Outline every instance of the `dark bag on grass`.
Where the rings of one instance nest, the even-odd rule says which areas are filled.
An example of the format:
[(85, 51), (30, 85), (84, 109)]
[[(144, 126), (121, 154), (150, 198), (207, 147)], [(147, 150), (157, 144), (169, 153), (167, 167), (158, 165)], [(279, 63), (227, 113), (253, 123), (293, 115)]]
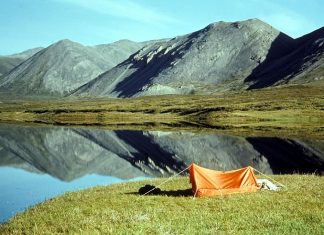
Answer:
[(142, 187), (141, 187), (138, 192), (140, 193), (138, 194), (144, 195), (144, 194), (148, 195), (148, 194), (152, 195), (156, 195), (161, 193), (161, 189), (159, 188), (157, 188), (153, 185), (146, 185)]

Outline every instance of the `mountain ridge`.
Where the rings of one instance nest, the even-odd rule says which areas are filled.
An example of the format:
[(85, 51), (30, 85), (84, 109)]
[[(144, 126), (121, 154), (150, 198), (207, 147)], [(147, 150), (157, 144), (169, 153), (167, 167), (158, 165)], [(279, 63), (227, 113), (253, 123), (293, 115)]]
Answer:
[(4, 75), (17, 66), (25, 60), (32, 56), (44, 48), (40, 47), (36, 47), (38, 48), (34, 48), (23, 51), (22, 52), (10, 55), (0, 55), (0, 78), (3, 74)]
[(250, 19), (245, 21), (212, 23), (200, 30), (170, 39), (164, 39), (138, 43), (127, 40), (121, 40), (111, 44), (104, 44), (91, 47), (82, 45), (68, 40), (62, 40), (42, 50), (23, 62), (8, 73), (0, 78), (0, 91), (7, 91), (21, 95), (41, 95), (96, 97), (117, 97), (121, 98), (151, 95), (174, 94), (212, 94), (251, 89), (255, 89), (278, 85), (311, 83), (324, 84), (324, 54), (323, 45), (324, 38), (323, 27), (299, 38), (294, 39), (274, 28), (270, 25), (258, 19)]
[[(273, 85), (290, 83), (295, 84), (299, 84), (315, 82), (322, 79), (324, 85), (324, 27), (323, 27), (294, 40), (294, 50), (288, 53), (274, 62), (266, 62), (256, 69), (250, 76), (246, 78), (246, 81), (255, 81), (249, 88), (261, 88)], [(308, 76), (313, 74), (313, 76)]]
[[(314, 37), (313, 33), (299, 39), (294, 39), (280, 32), (269, 25), (257, 19), (238, 22), (223, 22), (213, 23), (202, 29), (192, 33), (174, 38), (166, 42), (151, 45), (143, 48), (119, 65), (106, 72), (74, 91), (71, 95), (94, 97), (98, 96), (121, 97), (127, 97), (147, 95), (174, 94), (213, 93), (255, 88), (259, 83), (266, 83), (264, 78), (258, 75), (260, 68), (266, 69), (277, 61), (299, 49), (308, 39)], [(285, 68), (288, 74), (294, 72)], [(291, 61), (296, 58), (288, 57)], [(317, 31), (314, 34), (321, 36)], [(263, 84), (260, 88), (267, 86)]]
[(47, 95), (62, 96), (91, 80), (103, 72), (111, 68), (126, 58), (142, 46), (143, 44), (129, 41), (120, 43), (129, 44), (118, 57), (111, 54), (107, 53), (107, 47), (110, 47), (110, 51), (118, 50), (114, 44), (102, 45), (92, 47), (88, 46), (84, 46), (81, 44), (67, 39), (63, 39), (39, 51), (16, 67), (0, 79), (0, 89), (24, 95)]

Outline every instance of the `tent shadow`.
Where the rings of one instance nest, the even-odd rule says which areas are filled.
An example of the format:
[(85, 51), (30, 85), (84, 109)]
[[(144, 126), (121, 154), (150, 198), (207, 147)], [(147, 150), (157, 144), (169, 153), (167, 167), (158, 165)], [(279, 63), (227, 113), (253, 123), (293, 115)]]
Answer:
[[(158, 195), (163, 196), (182, 197), (192, 197), (193, 195), (192, 189), (190, 187), (189, 189), (178, 190), (162, 191), (158, 192), (160, 193), (148, 194), (144, 196), (154, 196)], [(141, 195), (139, 192), (129, 192), (131, 193), (127, 193), (125, 194)]]

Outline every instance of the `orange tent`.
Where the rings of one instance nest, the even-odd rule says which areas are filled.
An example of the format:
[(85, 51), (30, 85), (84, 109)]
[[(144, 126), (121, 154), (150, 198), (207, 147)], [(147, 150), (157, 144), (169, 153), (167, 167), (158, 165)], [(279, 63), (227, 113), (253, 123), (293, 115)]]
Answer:
[(215, 171), (210, 169), (204, 168), (194, 164), (191, 164), (189, 167), (190, 182), (192, 185), (194, 195), (198, 197), (205, 196), (223, 195), (235, 193), (251, 192), (255, 192), (258, 188), (255, 176), (252, 167), (247, 167), (236, 170), (224, 172), (220, 171)]

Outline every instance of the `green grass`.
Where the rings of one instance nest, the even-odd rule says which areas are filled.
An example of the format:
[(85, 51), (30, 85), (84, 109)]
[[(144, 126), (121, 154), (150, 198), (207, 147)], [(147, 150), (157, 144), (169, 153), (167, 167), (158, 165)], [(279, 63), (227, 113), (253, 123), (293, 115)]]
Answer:
[(254, 193), (193, 199), (187, 190), (190, 186), (187, 178), (176, 178), (161, 186), (162, 194), (153, 196), (141, 196), (137, 194), (138, 189), (146, 183), (157, 185), (165, 179), (120, 184), (104, 187), (96, 187), (81, 191), (69, 193), (42, 203), (14, 217), (0, 227), (0, 234), (57, 234), (61, 233), (68, 234), (324, 234), (324, 178), (312, 175), (283, 175), (273, 177), (289, 188), (278, 192), (261, 191)]
[(269, 89), (231, 93), (224, 95), (172, 95), (145, 97), (126, 99), (109, 99), (105, 98), (89, 99), (68, 98), (56, 100), (50, 99), (44, 101), (30, 100), (9, 100), (3, 99), (0, 103), (0, 122), (10, 122), (84, 126), (98, 126), (110, 129), (140, 129), (171, 130), (175, 128), (183, 130), (188, 130), (193, 132), (202, 131), (213, 131), (246, 136), (268, 136), (297, 137), (324, 138), (324, 86), (305, 86), (297, 85), (288, 87), (277, 87)]

